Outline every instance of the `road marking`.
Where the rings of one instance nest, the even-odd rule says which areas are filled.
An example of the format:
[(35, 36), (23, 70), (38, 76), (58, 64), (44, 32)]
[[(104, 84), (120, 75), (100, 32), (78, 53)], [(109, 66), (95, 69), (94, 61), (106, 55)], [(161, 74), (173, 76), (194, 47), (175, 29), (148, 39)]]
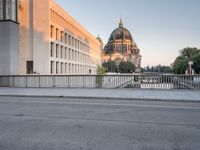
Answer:
[(77, 105), (87, 105), (96, 106), (94, 105), (99, 106), (116, 106), (133, 107), (142, 107), (149, 108), (147, 107), (152, 108), (158, 108), (175, 109), (191, 109), (200, 110), (200, 107), (193, 107), (177, 106), (171, 106), (155, 105), (147, 105), (131, 104), (119, 104), (103, 103), (99, 103), (93, 102), (95, 103), (81, 102), (60, 102), (56, 101), (52, 102), (46, 101), (37, 101), (29, 100), (31, 101), (17, 100), (0, 100), (0, 102), (15, 102), (26, 103), (30, 103), (47, 104), (60, 104)]

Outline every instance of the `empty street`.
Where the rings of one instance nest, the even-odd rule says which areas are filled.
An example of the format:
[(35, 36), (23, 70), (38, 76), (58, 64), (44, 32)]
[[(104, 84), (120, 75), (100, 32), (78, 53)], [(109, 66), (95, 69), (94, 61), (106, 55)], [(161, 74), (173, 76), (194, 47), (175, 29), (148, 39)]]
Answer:
[(184, 102), (147, 101), (127, 100), (86, 99), (70, 98), (24, 97), (4, 97), (0, 96), (0, 150), (200, 150), (200, 103)]

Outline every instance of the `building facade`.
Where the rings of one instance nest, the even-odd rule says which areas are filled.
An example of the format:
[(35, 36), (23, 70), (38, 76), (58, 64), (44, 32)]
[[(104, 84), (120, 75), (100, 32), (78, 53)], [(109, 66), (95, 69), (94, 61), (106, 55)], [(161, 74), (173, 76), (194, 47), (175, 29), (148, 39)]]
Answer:
[(20, 72), (20, 57), (19, 38), (19, 33), (18, 14), (18, 0), (0, 0), (0, 75), (4, 75), (19, 74)]
[[(17, 16), (19, 29), (19, 56), (15, 56), (19, 58), (19, 74), (61, 74), (96, 74), (96, 66), (101, 64), (101, 43), (79, 23), (63, 9), (53, 0), (33, 0), (19, 0), (19, 7)], [(18, 1), (16, 0), (5, 0), (8, 1)], [(3, 0), (0, 0), (0, 4)], [(2, 14), (0, 13), (0, 19)], [(1, 12), (1, 6), (0, 9)]]
[(105, 45), (103, 55), (103, 60), (104, 62), (111, 61), (117, 61), (115, 62), (124, 61), (129, 61), (133, 63), (136, 67), (136, 71), (139, 72), (140, 72), (141, 64), (141, 60), (142, 56), (140, 55), (140, 51), (137, 45), (134, 41), (131, 34), (123, 25), (122, 19), (120, 19), (119, 27), (114, 30), (111, 34), (107, 44)]

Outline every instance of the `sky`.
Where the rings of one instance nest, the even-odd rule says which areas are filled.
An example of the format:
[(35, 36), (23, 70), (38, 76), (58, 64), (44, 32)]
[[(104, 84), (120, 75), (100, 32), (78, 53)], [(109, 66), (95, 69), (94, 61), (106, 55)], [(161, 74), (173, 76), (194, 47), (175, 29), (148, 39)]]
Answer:
[(114, 29), (118, 27), (119, 21), (122, 17), (124, 25), (131, 33), (140, 50), (142, 57), (142, 66), (144, 67), (148, 65), (152, 66), (161, 65), (169, 65), (174, 62), (175, 58), (179, 55), (179, 50), (188, 47), (195, 47), (200, 48), (200, 0), (54, 0), (62, 7), (82, 25), (91, 33), (95, 36), (99, 35), (102, 39), (105, 45), (106, 44), (111, 33)]

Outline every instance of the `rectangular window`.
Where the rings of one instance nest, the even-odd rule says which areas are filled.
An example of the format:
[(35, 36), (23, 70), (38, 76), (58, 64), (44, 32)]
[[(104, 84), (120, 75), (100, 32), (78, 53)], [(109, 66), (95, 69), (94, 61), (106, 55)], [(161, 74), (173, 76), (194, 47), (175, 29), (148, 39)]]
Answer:
[(65, 48), (65, 59), (67, 59), (67, 48)]
[(68, 39), (68, 44), (71, 45), (71, 36), (69, 34)]
[(62, 55), (60, 55), (62, 59), (63, 57), (63, 46), (61, 46), (60, 54)]
[(71, 72), (71, 64), (69, 63), (68, 73), (70, 74)]
[(69, 49), (68, 59), (71, 60), (71, 49)]
[(74, 46), (74, 38), (72, 36), (72, 46)]
[(74, 56), (75, 54), (74, 59), (76, 62), (77, 60), (77, 53), (76, 50)]
[(50, 52), (50, 56), (53, 57), (54, 57), (54, 44), (55, 43), (51, 42), (51, 46), (50, 50), (51, 48)]
[(33, 74), (33, 61), (27, 61), (27, 74)]
[(59, 40), (59, 29), (56, 28), (56, 40)]
[(54, 36), (54, 26), (51, 25), (50, 30), (50, 35), (52, 39)]
[(51, 61), (51, 69), (50, 67), (51, 71), (51, 74), (55, 73), (54, 72), (54, 63), (55, 62)]
[(75, 48), (77, 48), (77, 39), (75, 39)]
[(56, 62), (56, 74), (60, 73), (59, 72), (59, 62)]
[(64, 32), (62, 30), (60, 33), (60, 38), (61, 42), (64, 42)]
[(67, 63), (65, 63), (65, 74), (67, 74)]
[(69, 35), (65, 34), (65, 44), (67, 44), (67, 40), (68, 36)]
[(74, 61), (74, 50), (72, 50), (72, 61)]
[(59, 58), (59, 46), (60, 45), (56, 44), (56, 58)]
[(6, 0), (6, 18), (7, 20), (11, 19), (11, 0)]
[(0, 0), (0, 20), (3, 20), (3, 0)]
[(61, 74), (63, 74), (63, 63), (61, 63)]
[(11, 4), (12, 2), (11, 7), (11, 20), (17, 21), (16, 18), (16, 0), (11, 0)]

